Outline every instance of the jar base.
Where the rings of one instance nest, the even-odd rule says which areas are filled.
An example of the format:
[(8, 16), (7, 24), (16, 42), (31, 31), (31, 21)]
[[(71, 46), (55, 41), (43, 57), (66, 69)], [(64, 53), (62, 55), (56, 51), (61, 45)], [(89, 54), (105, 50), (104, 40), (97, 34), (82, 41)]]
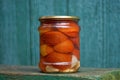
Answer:
[(55, 68), (52, 66), (46, 66), (46, 70), (45, 71), (41, 71), (41, 72), (46, 73), (73, 73), (77, 72), (80, 67), (80, 62), (78, 61), (75, 66), (64, 70), (62, 70)]

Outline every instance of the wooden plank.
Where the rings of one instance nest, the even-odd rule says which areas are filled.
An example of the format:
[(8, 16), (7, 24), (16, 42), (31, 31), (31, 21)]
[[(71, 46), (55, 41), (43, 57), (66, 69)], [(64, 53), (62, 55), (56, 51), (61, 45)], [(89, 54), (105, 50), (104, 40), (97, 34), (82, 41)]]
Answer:
[(42, 1), (44, 0), (30, 0), (30, 7), (31, 5), (30, 12), (31, 14), (29, 15), (31, 16), (30, 19), (31, 26), (30, 24), (31, 30), (31, 48), (32, 56), (31, 54), (32, 58), (31, 56), (32, 61), (32, 65), (37, 65), (39, 61), (39, 34), (37, 30), (39, 25), (39, 21), (38, 20), (40, 16), (55, 15), (62, 15), (67, 13), (66, 6), (66, 0), (62, 1), (56, 0), (49, 0), (51, 1), (47, 0)]
[(0, 29), (0, 46), (1, 50), (0, 48), (0, 54), (3, 56), (0, 56), (0, 62), (6, 64), (16, 64), (18, 61), (16, 53), (17, 46), (16, 43), (17, 43), (16, 40), (16, 33), (15, 35), (16, 31), (16, 26), (15, 28), (16, 24), (15, 25), (16, 21), (16, 17), (15, 14), (16, 16), (15, 7), (15, 2), (14, 0), (4, 1), (6, 0), (1, 0), (0, 6), (1, 5), (0, 15), (2, 15), (0, 21), (1, 19), (0, 24), (1, 24)]
[(31, 57), (30, 46), (31, 48), (30, 43), (30, 17), (29, 8), (30, 10), (29, 4), (29, 0), (15, 0), (16, 10), (16, 27), (15, 25), (16, 29), (17, 43), (16, 42), (17, 47), (17, 51), (16, 52), (17, 56), (16, 56), (18, 60), (18, 63), (21, 65), (31, 65)]
[(28, 12), (29, 14), (29, 9), (28, 0), (22, 0), (18, 1), (14, 0), (0, 0), (1, 1), (0, 4), (1, 8), (0, 11), (0, 15), (2, 15), (0, 19), (0, 64), (18, 65), (30, 65), (30, 57), (29, 59), (30, 55), (28, 54), (30, 54), (30, 50), (29, 41), (30, 40), (29, 35), (29, 16)]
[(3, 80), (119, 80), (120, 78), (120, 69), (118, 68), (119, 69), (115, 68), (117, 69), (113, 68), (115, 69), (110, 68), (112, 69), (108, 68), (108, 69), (103, 68), (105, 69), (99, 68), (82, 68), (78, 71), (80, 72), (73, 73), (67, 74), (69, 73), (63, 73), (65, 74), (60, 73), (54, 74), (56, 73), (50, 73), (52, 74), (46, 73), (42, 73), (38, 71), (40, 70), (36, 67), (30, 66), (12, 66), (0, 65), (0, 79)]
[(103, 58), (104, 60), (103, 65), (106, 67), (120, 67), (120, 59), (119, 61), (120, 57), (119, 59), (120, 55), (120, 21), (119, 23), (120, 17), (120, 9), (119, 11), (120, 7), (120, 0), (113, 0), (115, 1), (111, 0), (103, 0), (103, 4), (104, 8), (103, 7), (104, 15), (103, 14), (104, 21), (104, 25), (103, 23), (104, 30), (103, 28), (104, 32), (104, 37), (103, 35), (104, 41), (104, 48), (103, 46), (104, 53)]
[(76, 0), (78, 1), (69, 0), (69, 4), (68, 9), (69, 7), (68, 11), (69, 15), (73, 15), (81, 17), (80, 18), (79, 24), (81, 25), (81, 30), (80, 34), (81, 40), (80, 47), (81, 45), (81, 66), (90, 67), (100, 67), (104, 66), (102, 64), (103, 44), (103, 33), (102, 29), (103, 31), (102, 22), (102, 1), (100, 0), (94, 0), (96, 1), (89, 0), (91, 1), (85, 0)]
[(2, 6), (3, 2), (4, 1), (0, 0), (0, 16), (1, 14), (0, 18), (0, 54), (1, 52), (0, 57), (1, 61), (0, 59), (0, 64), (2, 64), (4, 59), (4, 54), (1, 54), (5, 52), (3, 49), (5, 49), (3, 47), (5, 46), (1, 45), (2, 44), (3, 36), (2, 35), (4, 34), (3, 31), (1, 31), (4, 27), (3, 20), (4, 19), (3, 16), (3, 7), (2, 9), (3, 4)]
[(63, 1), (59, 0), (54, 0), (53, 9), (54, 9), (53, 13), (54, 11), (54, 15), (67, 15), (67, 7), (68, 3), (66, 2), (69, 0), (61, 0)]

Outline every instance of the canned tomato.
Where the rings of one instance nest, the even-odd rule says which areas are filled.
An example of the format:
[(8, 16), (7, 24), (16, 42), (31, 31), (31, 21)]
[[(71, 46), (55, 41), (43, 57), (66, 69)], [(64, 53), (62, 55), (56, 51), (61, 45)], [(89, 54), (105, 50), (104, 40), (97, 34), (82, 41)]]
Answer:
[(40, 68), (42, 72), (75, 72), (79, 69), (80, 65), (80, 38), (79, 34), (80, 30), (80, 26), (78, 24), (79, 18), (75, 16), (44, 16), (39, 19), (41, 23), (41, 24), (38, 29), (38, 30), (40, 34), (40, 57), (39, 68)]

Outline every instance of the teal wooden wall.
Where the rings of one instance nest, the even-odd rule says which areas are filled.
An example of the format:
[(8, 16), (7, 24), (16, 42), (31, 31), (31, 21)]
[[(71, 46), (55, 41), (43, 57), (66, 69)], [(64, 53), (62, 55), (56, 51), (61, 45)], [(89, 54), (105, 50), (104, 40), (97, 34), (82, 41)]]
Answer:
[(79, 16), (81, 19), (79, 23), (81, 26), (81, 66), (84, 67), (120, 67), (120, 0), (0, 0), (0, 64), (17, 65), (37, 65), (39, 61), (39, 34), (37, 30), (39, 23), (38, 19), (40, 16), (47, 15), (72, 15)]

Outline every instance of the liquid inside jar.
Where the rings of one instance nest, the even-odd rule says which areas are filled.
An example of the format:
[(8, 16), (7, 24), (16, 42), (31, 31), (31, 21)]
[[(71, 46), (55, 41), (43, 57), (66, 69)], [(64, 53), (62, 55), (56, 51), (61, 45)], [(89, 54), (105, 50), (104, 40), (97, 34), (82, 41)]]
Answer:
[(39, 66), (42, 72), (75, 72), (79, 69), (80, 65), (80, 51), (79, 36), (79, 32), (80, 28), (79, 27), (75, 21), (67, 20), (69, 21), (65, 20), (67, 21), (46, 21), (42, 23), (38, 30), (39, 30), (40, 34), (40, 59)]

